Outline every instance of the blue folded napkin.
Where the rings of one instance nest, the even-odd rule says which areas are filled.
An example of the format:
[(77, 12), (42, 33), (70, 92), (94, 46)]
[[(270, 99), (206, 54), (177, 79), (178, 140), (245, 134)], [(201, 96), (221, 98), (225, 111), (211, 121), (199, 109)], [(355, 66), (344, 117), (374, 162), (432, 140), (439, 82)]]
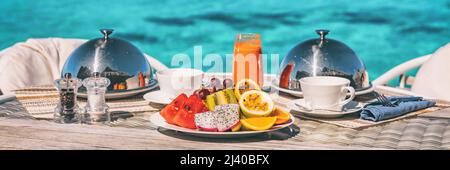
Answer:
[(435, 105), (434, 101), (423, 100), (423, 97), (407, 96), (396, 96), (394, 97), (388, 97), (389, 101), (396, 106), (394, 107), (383, 106), (380, 102), (376, 101), (366, 105), (360, 114), (360, 118), (366, 120), (375, 121), (380, 121), (400, 116), (413, 111), (419, 110), (430, 107)]

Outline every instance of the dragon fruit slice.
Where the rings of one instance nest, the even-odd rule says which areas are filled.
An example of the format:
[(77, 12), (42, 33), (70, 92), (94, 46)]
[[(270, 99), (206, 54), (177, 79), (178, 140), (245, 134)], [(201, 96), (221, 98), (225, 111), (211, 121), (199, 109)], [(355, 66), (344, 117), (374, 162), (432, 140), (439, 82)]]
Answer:
[(219, 132), (222, 132), (230, 130), (232, 128), (238, 124), (240, 120), (239, 115), (239, 105), (235, 104), (228, 104), (226, 105), (222, 105), (216, 106), (215, 110), (216, 114), (216, 126)]
[(196, 127), (199, 129), (203, 131), (211, 131), (215, 132), (218, 131), (216, 124), (216, 112), (212, 111), (208, 111), (206, 112), (195, 114), (195, 119), (194, 119)]
[(220, 105), (215, 107), (215, 111), (208, 111), (203, 113), (199, 113), (195, 115), (195, 119), (194, 120), (196, 125), (199, 130), (205, 131), (222, 132), (230, 130), (238, 124), (239, 124), (239, 105), (235, 104), (228, 104), (226, 105)]

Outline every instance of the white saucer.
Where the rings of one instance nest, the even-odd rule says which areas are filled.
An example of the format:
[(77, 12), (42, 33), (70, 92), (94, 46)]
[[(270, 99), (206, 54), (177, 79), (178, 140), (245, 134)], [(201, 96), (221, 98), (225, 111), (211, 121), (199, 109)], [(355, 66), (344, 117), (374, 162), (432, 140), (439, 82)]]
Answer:
[(154, 91), (146, 93), (143, 97), (146, 101), (159, 104), (168, 104), (175, 98), (171, 97), (170, 98), (168, 94), (166, 94), (159, 90), (155, 91)]
[[(278, 81), (274, 80), (270, 83), (271, 85), (271, 87), (275, 88), (277, 90), (282, 92), (287, 93), (296, 97), (303, 97), (303, 93), (300, 91), (292, 90), (284, 88), (279, 87), (277, 82)], [(370, 93), (374, 91), (374, 87), (372, 84), (371, 87), (368, 88), (363, 90), (357, 91), (355, 93), (356, 96), (362, 95)]]
[[(335, 118), (361, 111), (363, 108), (363, 104), (355, 101), (352, 101), (343, 106), (343, 111), (322, 110), (322, 109), (313, 110), (309, 110), (305, 109), (304, 99), (298, 99), (292, 101), (291, 106), (292, 110), (298, 112), (303, 115), (310, 117), (331, 118)], [(297, 115), (298, 113), (293, 112)]]

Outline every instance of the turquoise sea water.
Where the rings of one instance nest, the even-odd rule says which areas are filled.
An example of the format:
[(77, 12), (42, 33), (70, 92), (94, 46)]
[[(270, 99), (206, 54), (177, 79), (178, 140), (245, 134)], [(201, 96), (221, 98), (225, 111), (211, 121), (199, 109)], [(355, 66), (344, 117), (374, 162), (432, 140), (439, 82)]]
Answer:
[(318, 28), (324, 28), (332, 30), (328, 37), (342, 41), (354, 49), (357, 54), (365, 62), (372, 80), (394, 66), (415, 57), (431, 53), (444, 44), (450, 42), (450, 1), (442, 0), (424, 1), (410, 0), (379, 0), (365, 1), (355, 0), (351, 1), (337, 0), (332, 1), (286, 0), (222, 0), (218, 1), (176, 0), (100, 0), (96, 1), (80, 0), (41, 0), (37, 1), (27, 0), (1, 0), (0, 5), (0, 50), (28, 38), (57, 37), (92, 39), (100, 36), (98, 28), (115, 28), (114, 36), (129, 40), (144, 52), (157, 58), (165, 64), (170, 66), (171, 58), (176, 53), (188, 53), (192, 57), (194, 45), (203, 45), (203, 54), (210, 53), (227, 54), (233, 52), (234, 34), (241, 32), (260, 33), (263, 41), (263, 52), (268, 53), (279, 53), (282, 57), (297, 43), (317, 36), (313, 31)]

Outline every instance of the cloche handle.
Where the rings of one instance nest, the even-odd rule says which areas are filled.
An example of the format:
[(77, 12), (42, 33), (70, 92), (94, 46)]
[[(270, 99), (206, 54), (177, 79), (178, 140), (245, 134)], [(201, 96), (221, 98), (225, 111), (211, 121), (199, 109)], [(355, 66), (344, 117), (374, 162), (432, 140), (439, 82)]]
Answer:
[(109, 38), (109, 35), (113, 33), (113, 29), (100, 29), (100, 31), (104, 36), (104, 38), (105, 40)]
[(331, 31), (324, 29), (320, 29), (316, 30), (316, 32), (319, 36), (320, 34), (320, 38), (322, 42), (325, 38), (325, 36)]

